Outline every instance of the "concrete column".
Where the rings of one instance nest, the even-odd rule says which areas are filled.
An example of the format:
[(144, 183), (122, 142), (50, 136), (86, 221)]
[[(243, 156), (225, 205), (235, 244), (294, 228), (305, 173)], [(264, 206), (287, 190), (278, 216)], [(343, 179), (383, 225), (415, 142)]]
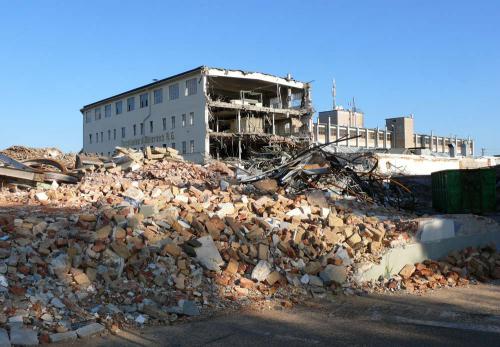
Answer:
[[(351, 137), (350, 136), (350, 126), (347, 126), (347, 138)], [(347, 147), (348, 147), (350, 146), (349, 141), (350, 143), (349, 138), (346, 142)]]
[(445, 137), (442, 137), (442, 153), (443, 153), (447, 152), (445, 150)]
[[(388, 130), (386, 126), (384, 129), (383, 140), (383, 144), (385, 149), (389, 148), (388, 145)], [(394, 132), (392, 135), (392, 141), (394, 140)], [(392, 142), (391, 143), (390, 147), (392, 148)]]
[(274, 135), (276, 134), (275, 129), (275, 115), (273, 112), (272, 117), (272, 134)]
[(238, 157), (241, 162), (241, 154), (242, 150), (241, 143), (241, 114), (239, 109), (237, 115), (238, 135), (239, 133), (238, 140)]
[(365, 130), (365, 148), (368, 148), (369, 146), (368, 137), (369, 139), (369, 132), (367, 127)]
[(359, 147), (359, 139), (360, 131), (359, 127), (356, 126), (356, 147)]
[[(379, 128), (377, 127), (375, 131), (374, 145), (376, 149), (377, 148), (379, 147), (379, 138), (378, 140), (379, 134)], [(384, 143), (384, 148), (385, 146), (385, 141)]]
[(432, 153), (433, 149), (433, 133), (431, 130), (430, 139), (430, 150)]
[(205, 158), (209, 158), (210, 156), (210, 148), (209, 125), (209, 111), (208, 106), (206, 101), (207, 91), (207, 78), (205, 74), (203, 74), (202, 77), (202, 85), (203, 95), (205, 96), (204, 100), (204, 119), (205, 129), (204, 148), (201, 149), (201, 153)]
[(326, 143), (331, 142), (331, 119), (329, 115), (328, 120), (326, 132)]
[(316, 129), (315, 127), (315, 133), (316, 141), (318, 144), (320, 140), (319, 137), (319, 119), (318, 119), (315, 125)]
[(340, 131), (338, 123), (336, 126), (336, 139), (337, 141), (340, 137)]

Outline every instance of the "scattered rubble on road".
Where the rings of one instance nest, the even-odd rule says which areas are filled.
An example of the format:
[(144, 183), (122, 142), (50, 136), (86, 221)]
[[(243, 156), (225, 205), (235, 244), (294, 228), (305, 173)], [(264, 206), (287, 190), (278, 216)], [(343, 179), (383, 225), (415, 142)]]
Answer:
[[(177, 151), (167, 148), (148, 149), (146, 153), (118, 147), (112, 159), (79, 154), (75, 160), (75, 170), (81, 179), (73, 184), (43, 184), (27, 189), (3, 189), (0, 194), (0, 299), (3, 309), (0, 313), (0, 340), (3, 328), (10, 332), (10, 341), (20, 333), (31, 339), (38, 336), (40, 342), (71, 341), (108, 330), (114, 332), (122, 326), (166, 323), (272, 297), (288, 302), (305, 295), (322, 296), (330, 292), (337, 293), (378, 289), (371, 284), (359, 285), (351, 282), (355, 264), (378, 261), (385, 249), (413, 241), (417, 229), (412, 214), (361, 199), (357, 200), (323, 187), (307, 187), (290, 193), (280, 182), (284, 176), (264, 175), (259, 179), (240, 181), (235, 175), (236, 170), (217, 160), (204, 166), (183, 161)], [(479, 279), (498, 275), (500, 263), (492, 247), (476, 252), (470, 250), (446, 264), (431, 262), (409, 266), (400, 276), (382, 283), (382, 287), (394, 289), (414, 287), (419, 290), (433, 279), (443, 285), (463, 284), (466, 277), (473, 274)], [(479, 277), (478, 264), (486, 264), (488, 270)], [(450, 273), (458, 273), (454, 283), (450, 282)]]

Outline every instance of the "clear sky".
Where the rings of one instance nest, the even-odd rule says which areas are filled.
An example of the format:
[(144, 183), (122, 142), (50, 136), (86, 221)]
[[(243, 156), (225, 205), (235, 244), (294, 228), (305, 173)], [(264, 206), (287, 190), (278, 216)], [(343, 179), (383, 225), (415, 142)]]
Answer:
[(289, 72), (300, 81), (313, 81), (313, 102), (317, 111), (331, 108), (331, 80), (336, 77), (338, 103), (344, 105), (354, 96), (357, 104), (366, 114), (366, 127), (383, 126), (385, 117), (414, 113), (416, 132), (444, 135), (471, 136), (476, 139), (476, 155), (484, 146), (489, 154), (500, 154), (500, 1), (431, 0), (325, 1), (235, 1), (12, 1), (0, 0), (0, 149), (15, 144), (34, 146), (55, 146), (67, 151), (79, 151), (82, 145), (82, 119), (79, 109), (84, 105), (126, 90), (202, 65), (264, 72), (283, 76)]

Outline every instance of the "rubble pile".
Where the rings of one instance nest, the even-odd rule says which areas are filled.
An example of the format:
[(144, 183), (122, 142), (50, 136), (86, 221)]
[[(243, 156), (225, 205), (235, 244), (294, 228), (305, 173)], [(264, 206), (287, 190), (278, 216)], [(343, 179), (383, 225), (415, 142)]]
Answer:
[(34, 148), (22, 146), (12, 146), (0, 151), (0, 153), (9, 156), (9, 157), (22, 162), (22, 161), (41, 158), (53, 159), (58, 160), (62, 162), (69, 168), (74, 167), (75, 159), (75, 154), (69, 153), (67, 154), (56, 148)]
[(354, 264), (363, 261), (377, 261), (381, 251), (393, 242), (405, 242), (410, 236), (397, 221), (383, 220), (355, 211), (357, 202), (335, 203), (336, 195), (319, 190), (310, 190), (290, 197), (272, 178), (245, 185), (236, 183), (231, 169), (218, 161), (205, 166), (180, 161), (167, 150), (162, 158), (142, 158), (135, 152), (121, 153), (123, 164), (114, 156), (113, 165), (85, 166), (86, 174), (80, 182), (32, 189), (28, 191), (2, 192), (2, 199), (10, 203), (3, 208), (0, 219), (0, 301), (5, 309), (0, 314), (0, 324), (10, 328), (28, 325), (36, 328), (37, 335), (53, 341), (81, 336), (80, 328), (98, 332), (105, 327), (112, 330), (125, 324), (143, 324), (176, 320), (180, 316), (193, 316), (201, 313), (272, 296), (285, 298), (309, 292), (318, 295), (348, 287)]
[(486, 282), (492, 279), (500, 279), (500, 255), (496, 250), (495, 246), (491, 245), (483, 248), (468, 248), (461, 251), (454, 251), (441, 261), (427, 260), (421, 263), (411, 264), (405, 265), (400, 271), (398, 275), (384, 281), (384, 287), (390, 290), (394, 290), (403, 289), (409, 292), (424, 292), (428, 290), (444, 287), (451, 287), (467, 285), (471, 281), (477, 281)]
[[(132, 324), (141, 325), (163, 323), (273, 297), (287, 302), (302, 295), (318, 296), (351, 290), (353, 274), (358, 263), (377, 262), (386, 248), (398, 246), (411, 241), (416, 231), (410, 215), (383, 207), (347, 199), (338, 200), (340, 196), (328, 190), (306, 189), (291, 195), (274, 179), (268, 178), (239, 184), (232, 170), (223, 163), (215, 161), (205, 166), (184, 162), (173, 149), (155, 149), (142, 152), (118, 148), (112, 160), (82, 155), (77, 158), (77, 167), (84, 176), (77, 184), (56, 184), (26, 190), (0, 191), (0, 254), (0, 335), (3, 328), (9, 329), (11, 344), (16, 334), (43, 342), (67, 341)], [(423, 268), (408, 277), (416, 280)], [(485, 257), (481, 251), (479, 261)]]
[(135, 171), (142, 167), (143, 162), (149, 163), (165, 159), (177, 161), (183, 161), (183, 157), (179, 155), (177, 150), (166, 147), (147, 147), (144, 152), (129, 148), (115, 147), (115, 156), (111, 157), (100, 157), (95, 155), (79, 154), (76, 158), (76, 168), (80, 171), (96, 170), (102, 168), (106, 169), (111, 172), (130, 171)]

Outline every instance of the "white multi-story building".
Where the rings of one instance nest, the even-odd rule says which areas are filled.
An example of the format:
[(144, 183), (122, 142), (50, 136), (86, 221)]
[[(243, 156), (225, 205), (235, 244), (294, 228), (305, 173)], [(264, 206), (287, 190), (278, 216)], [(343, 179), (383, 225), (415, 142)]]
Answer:
[(257, 138), (266, 143), (283, 141), (291, 137), (295, 140), (309, 140), (311, 136), (312, 112), (309, 83), (297, 82), (289, 76), (285, 78), (260, 73), (205, 67), (205, 65), (125, 92), (84, 106), (81, 110), (83, 117), (83, 152), (111, 155), (116, 146), (129, 147), (140, 149), (147, 146), (170, 147), (177, 149), (188, 160), (200, 162), (210, 156), (223, 156), (248, 157), (258, 143)]

